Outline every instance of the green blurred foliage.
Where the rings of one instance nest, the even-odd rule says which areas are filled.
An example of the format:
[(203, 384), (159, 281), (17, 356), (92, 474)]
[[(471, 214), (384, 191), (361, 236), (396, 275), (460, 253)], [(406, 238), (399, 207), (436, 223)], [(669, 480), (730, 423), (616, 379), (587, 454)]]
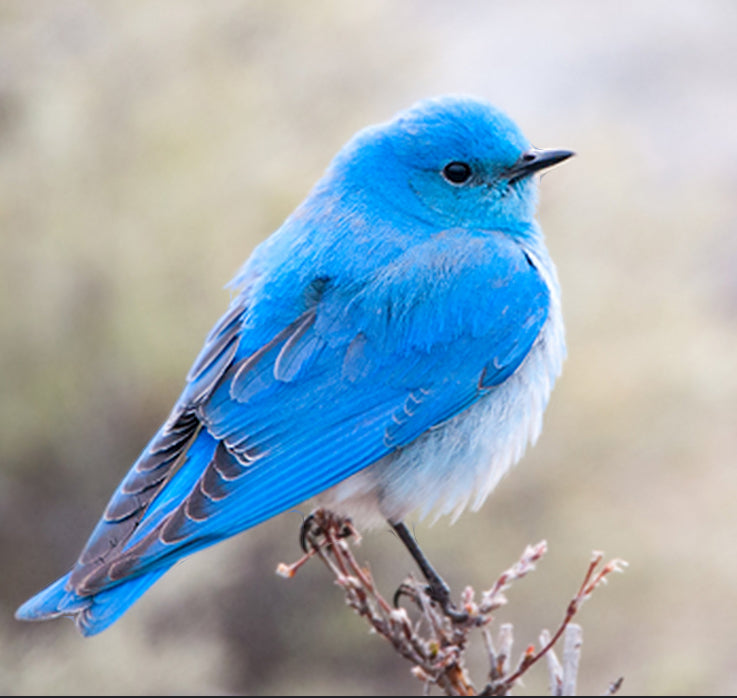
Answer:
[[(514, 622), (520, 646), (535, 642), (541, 625), (555, 626), (595, 547), (628, 560), (632, 566), (585, 606), (581, 692), (597, 692), (624, 673), (624, 693), (734, 694), (737, 690), (735, 622), (737, 567), (734, 554), (737, 433), (737, 234), (737, 43), (737, 6), (730, 2), (492, 2), (286, 0), (109, 2), (8, 0), (0, 5), (0, 581), (0, 694), (224, 693), (301, 694), (420, 693), (404, 663), (351, 616), (322, 568), (309, 566), (289, 583), (274, 577), (276, 562), (296, 558), (299, 515), (290, 513), (182, 563), (108, 632), (84, 641), (67, 621), (29, 626), (13, 621), (14, 607), (69, 568), (118, 480), (165, 416), (210, 325), (228, 305), (223, 287), (249, 253), (298, 203), (334, 153), (356, 129), (389, 116), (421, 97), (448, 92), (474, 92), (507, 110), (538, 146), (575, 148), (579, 157), (543, 179), (540, 217), (561, 274), (570, 358), (549, 407), (543, 438), (477, 514), (466, 514), (457, 524), (417, 525), (418, 538), (454, 587), (487, 585), (528, 543), (547, 537), (551, 550), (536, 574), (516, 587), (499, 620)], [(387, 531), (367, 535), (362, 549), (387, 593), (413, 566)]]

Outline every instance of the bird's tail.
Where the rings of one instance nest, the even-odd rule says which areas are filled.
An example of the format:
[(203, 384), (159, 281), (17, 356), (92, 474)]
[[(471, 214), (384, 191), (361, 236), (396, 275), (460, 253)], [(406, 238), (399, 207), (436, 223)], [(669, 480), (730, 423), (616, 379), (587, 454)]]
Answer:
[(66, 587), (71, 573), (58, 580), (26, 602), (15, 612), (16, 619), (26, 621), (40, 621), (62, 616), (72, 617), (81, 633), (86, 636), (94, 635), (102, 631), (112, 624), (154, 583), (170, 568), (166, 567), (127, 579), (123, 582), (88, 596), (80, 596)]

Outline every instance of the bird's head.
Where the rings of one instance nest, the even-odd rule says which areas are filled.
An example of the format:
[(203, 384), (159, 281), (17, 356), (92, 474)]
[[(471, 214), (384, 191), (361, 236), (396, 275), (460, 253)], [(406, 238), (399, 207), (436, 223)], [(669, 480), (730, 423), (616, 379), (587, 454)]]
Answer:
[(431, 223), (445, 226), (514, 229), (530, 223), (534, 216), (537, 200), (537, 184), (535, 174), (570, 157), (573, 153), (566, 150), (540, 150), (532, 147), (515, 123), (504, 114), (486, 102), (470, 97), (447, 96), (423, 101), (400, 113), (392, 121), (363, 130), (340, 152), (332, 170), (349, 181), (354, 191), (364, 190), (402, 212)]

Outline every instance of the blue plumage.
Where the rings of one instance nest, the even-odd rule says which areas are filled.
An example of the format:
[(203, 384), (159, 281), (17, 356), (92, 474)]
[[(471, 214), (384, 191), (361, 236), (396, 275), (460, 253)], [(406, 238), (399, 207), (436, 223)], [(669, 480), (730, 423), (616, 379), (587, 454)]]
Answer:
[(238, 293), (224, 317), (214, 326), (188, 375), (186, 385), (171, 414), (123, 480), (71, 572), (22, 606), (16, 616), (24, 620), (73, 615), (84, 634), (92, 635), (109, 626), (179, 558), (257, 524), (318, 494), (332, 507), (398, 522), (412, 510), (458, 513), (474, 495), (477, 506), (539, 431), (542, 414), (565, 353), (557, 279), (534, 216), (537, 184), (532, 174), (569, 156), (566, 151), (535, 151), (509, 118), (486, 103), (471, 98), (447, 97), (419, 103), (388, 123), (363, 130), (343, 148), (308, 197), (270, 238), (258, 247), (232, 282)]

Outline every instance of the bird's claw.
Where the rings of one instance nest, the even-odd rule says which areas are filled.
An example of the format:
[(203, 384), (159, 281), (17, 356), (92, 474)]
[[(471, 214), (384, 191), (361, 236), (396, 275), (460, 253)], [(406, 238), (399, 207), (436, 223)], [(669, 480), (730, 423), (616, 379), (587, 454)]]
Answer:
[(356, 533), (350, 518), (338, 516), (323, 509), (318, 509), (307, 516), (304, 520), (300, 529), (299, 541), (302, 549), (305, 553), (320, 547), (330, 535), (338, 539), (350, 537)]
[(469, 613), (465, 611), (459, 611), (451, 601), (449, 588), (442, 580), (438, 583), (431, 582), (426, 588), (426, 593), (433, 601), (439, 605), (442, 610), (444, 615), (449, 618), (452, 622), (460, 624), (467, 622), (469, 619)]
[(400, 604), (400, 600), (404, 595), (422, 609), (421, 597), (414, 586), (403, 582), (396, 590), (393, 597), (393, 604), (395, 608), (399, 608)]
[[(300, 546), (305, 554), (308, 552), (310, 547), (314, 547), (313, 542), (314, 538), (318, 536), (322, 531), (317, 525), (316, 518), (314, 513), (310, 513), (304, 520), (300, 528), (299, 540)], [(310, 544), (308, 547), (308, 540)]]
[[(457, 609), (450, 599), (450, 589), (443, 583), (431, 583), (424, 587), (424, 595), (429, 598), (432, 602), (439, 606), (445, 616), (449, 618), (452, 622), (460, 624), (466, 623), (469, 619), (469, 613)], [(414, 585), (402, 583), (397, 589), (393, 597), (393, 605), (399, 608), (399, 602), (403, 596), (407, 597), (421, 609), (423, 606), (423, 596)]]

